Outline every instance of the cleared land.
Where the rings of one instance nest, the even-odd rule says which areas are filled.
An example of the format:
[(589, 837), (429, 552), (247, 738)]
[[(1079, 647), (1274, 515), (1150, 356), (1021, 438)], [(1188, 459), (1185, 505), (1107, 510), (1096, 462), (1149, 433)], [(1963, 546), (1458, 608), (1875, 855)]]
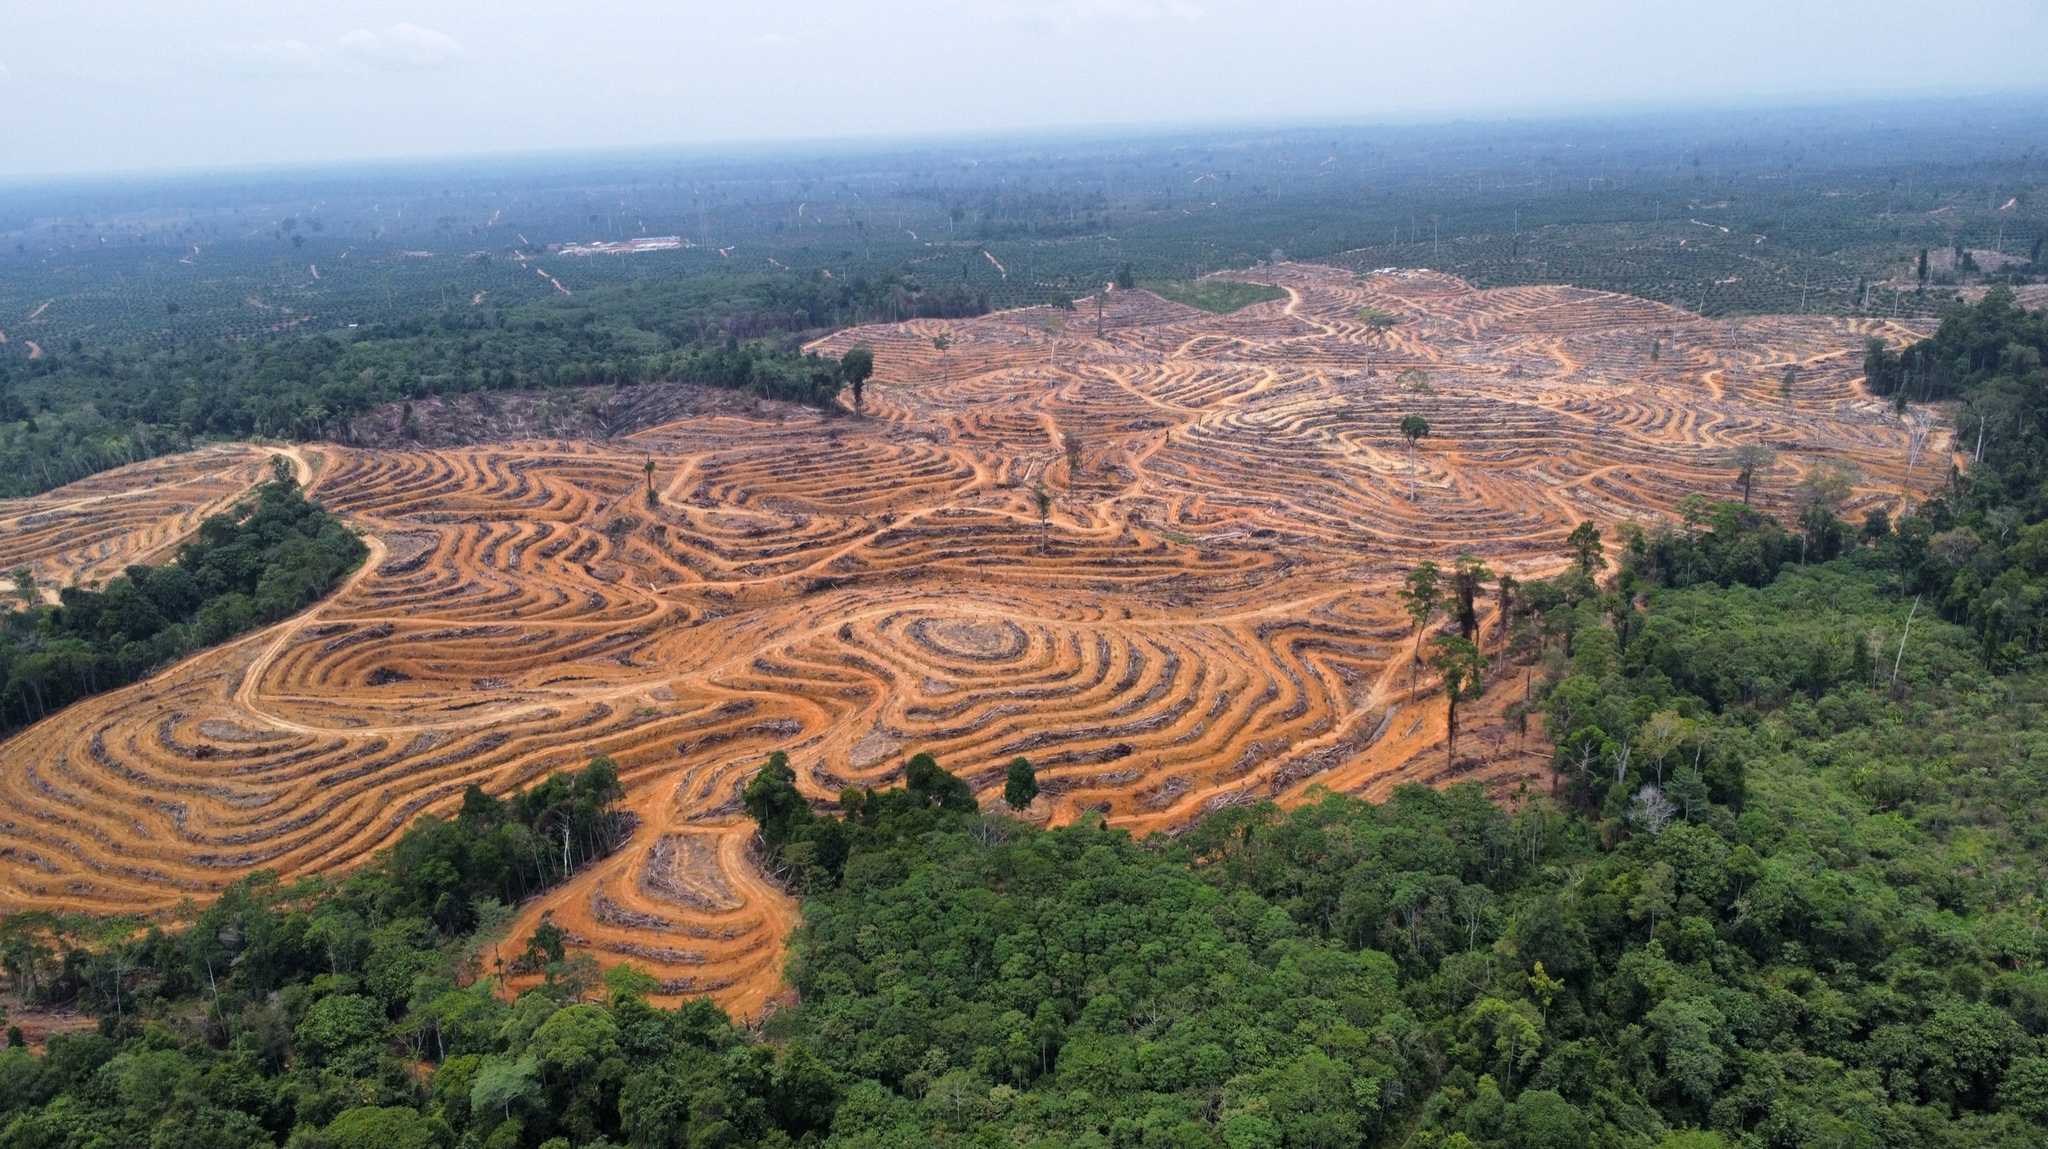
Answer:
[[(524, 911), (514, 941), (547, 913), (600, 960), (634, 959), (676, 994), (703, 992), (750, 1013), (779, 993), (780, 949), (795, 907), (750, 864), (738, 791), (769, 750), (786, 748), (813, 795), (893, 780), (906, 754), (926, 749), (992, 797), (1010, 757), (1030, 756), (1045, 792), (1033, 814), (1064, 821), (1097, 809), (1134, 830), (1169, 829), (1225, 804), (1300, 797), (1316, 786), (1379, 796), (1401, 781), (1475, 777), (1507, 789), (1541, 769), (1490, 719), (1522, 684), (1497, 683), (1446, 767), (1441, 701), (1406, 697), (1409, 627), (1391, 592), (1407, 568), (1467, 551), (1525, 577), (1553, 572), (1572, 526), (1666, 517), (1686, 494), (1735, 495), (1731, 448), (1764, 441), (1780, 451), (1756, 498), (1788, 510), (1794, 481), (1814, 465), (1851, 463), (1860, 475), (1847, 514), (1902, 499), (1910, 434), (1859, 385), (1863, 339), (1909, 340), (1924, 324), (1814, 317), (1714, 321), (1631, 297), (1554, 286), (1478, 292), (1450, 276), (1282, 265), (1255, 273), (1285, 296), (1218, 317), (1138, 291), (1111, 294), (1097, 338), (1094, 304), (841, 331), (819, 349), (875, 348), (868, 418), (838, 419), (775, 404), (712, 404), (611, 442), (542, 441), (418, 449), (306, 448), (314, 495), (374, 537), (373, 559), (340, 593), (302, 617), (185, 661), (142, 685), (89, 699), (0, 745), (0, 906), (159, 912), (261, 867), (293, 874), (342, 869), (390, 841), (420, 812), (448, 808), (471, 781), (502, 790), (606, 752), (619, 762), (640, 824), (629, 847)], [(0, 524), (59, 522), (90, 503), (160, 508), (101, 538), (86, 524), (0, 532), (13, 548), (0, 564), (97, 571), (151, 553), (262, 469), (264, 451), (167, 459), (0, 509)], [(1938, 433), (1912, 478), (1923, 489), (1944, 481), (1949, 444)], [(1397, 424), (1414, 412), (1434, 427), (1412, 457)], [(1055, 504), (1042, 525), (1032, 495), (1042, 483)]]
[(96, 584), (117, 575), (128, 565), (169, 561), (179, 544), (209, 516), (227, 509), (268, 476), (268, 462), (278, 450), (242, 445), (223, 445), (157, 459), (106, 472), (29, 499), (0, 500), (0, 580), (11, 590), (15, 571), (26, 568), (38, 586), (52, 595), (64, 586)]

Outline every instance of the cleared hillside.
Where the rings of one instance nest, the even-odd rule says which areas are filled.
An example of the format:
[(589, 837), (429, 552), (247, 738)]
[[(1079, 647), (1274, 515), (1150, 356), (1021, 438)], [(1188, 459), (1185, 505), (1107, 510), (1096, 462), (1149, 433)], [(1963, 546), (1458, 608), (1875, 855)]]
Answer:
[[(183, 662), (150, 681), (75, 705), (0, 747), (0, 907), (160, 911), (256, 869), (327, 872), (362, 861), (422, 811), (448, 809), (471, 781), (502, 791), (606, 753), (619, 763), (639, 829), (626, 849), (524, 911), (516, 932), (549, 915), (602, 960), (634, 959), (676, 994), (705, 992), (746, 1013), (775, 996), (793, 905), (752, 866), (737, 791), (770, 750), (786, 749), (813, 797), (894, 779), (909, 753), (928, 750), (988, 798), (1017, 754), (1038, 764), (1037, 817), (1063, 823), (1095, 809), (1136, 830), (1173, 829), (1214, 808), (1328, 788), (1379, 797), (1400, 781), (1479, 777), (1504, 790), (1541, 768), (1480, 716), (1447, 766), (1440, 699), (1408, 696), (1410, 625), (1393, 592), (1413, 564), (1469, 552), (1517, 576), (1557, 570), (1571, 529), (1669, 516), (1689, 493), (1739, 494), (1730, 452), (1752, 442), (1778, 449), (1754, 497), (1789, 513), (1797, 479), (1819, 465), (1854, 468), (1848, 516), (1946, 481), (1947, 442), (1937, 431), (1908, 471), (1912, 430), (1860, 387), (1863, 341), (1907, 342), (1927, 323), (1811, 316), (1715, 321), (1633, 297), (1556, 286), (1477, 291), (1451, 276), (1285, 264), (1245, 274), (1286, 296), (1216, 316), (1132, 290), (1097, 302), (840, 331), (818, 350), (874, 349), (878, 369), (858, 419), (772, 404), (709, 409), (607, 442), (529, 440), (475, 447), (307, 450), (312, 495), (375, 540), (370, 565), (307, 615)], [(0, 508), (11, 557), (53, 583), (159, 550), (263, 463), (257, 452), (174, 459)], [(143, 512), (109, 533), (61, 523), (79, 498), (119, 498)], [(1414, 414), (1432, 430), (1412, 448), (1399, 426)]]

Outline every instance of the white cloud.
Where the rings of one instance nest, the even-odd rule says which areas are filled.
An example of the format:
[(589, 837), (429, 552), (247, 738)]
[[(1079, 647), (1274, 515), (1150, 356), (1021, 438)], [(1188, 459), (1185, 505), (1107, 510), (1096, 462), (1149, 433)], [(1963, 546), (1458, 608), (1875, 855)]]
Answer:
[(376, 32), (366, 29), (357, 29), (342, 36), (338, 42), (338, 50), (353, 59), (382, 68), (409, 70), (435, 69), (453, 63), (465, 54), (463, 46), (450, 35), (408, 22), (400, 22)]

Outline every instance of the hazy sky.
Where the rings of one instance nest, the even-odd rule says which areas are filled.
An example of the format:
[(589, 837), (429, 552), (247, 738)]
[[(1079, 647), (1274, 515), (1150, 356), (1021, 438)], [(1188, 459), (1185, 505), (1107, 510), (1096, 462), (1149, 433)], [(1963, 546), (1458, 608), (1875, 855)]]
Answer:
[(963, 133), (1070, 125), (1330, 118), (1381, 120), (1450, 112), (1519, 113), (1758, 99), (1994, 91), (2042, 87), (2040, 46), (2048, 40), (2048, 0), (1711, 0), (1685, 5), (1659, 0), (642, 0), (585, 3), (443, 0), (0, 0), (0, 176), (531, 150), (913, 133)]

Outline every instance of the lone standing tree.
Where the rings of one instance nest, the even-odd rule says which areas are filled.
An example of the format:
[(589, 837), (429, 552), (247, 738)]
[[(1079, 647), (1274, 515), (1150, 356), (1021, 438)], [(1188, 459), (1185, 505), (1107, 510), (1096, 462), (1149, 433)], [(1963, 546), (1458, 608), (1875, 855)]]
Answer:
[(1738, 478), (1742, 488), (1744, 506), (1751, 502), (1752, 487), (1756, 474), (1761, 470), (1767, 470), (1775, 464), (1776, 452), (1764, 444), (1744, 444), (1734, 451), (1732, 459), (1738, 470)]
[(1491, 572), (1482, 561), (1469, 553), (1460, 553), (1455, 560), (1452, 584), (1455, 594), (1455, 609), (1460, 635), (1468, 640), (1475, 640), (1478, 634), (1477, 599), (1483, 583), (1491, 577)]
[(1021, 811), (1028, 807), (1039, 793), (1039, 788), (1035, 778), (1035, 771), (1028, 759), (1020, 756), (1013, 759), (1007, 769), (1003, 800), (1014, 810)]
[(1049, 518), (1053, 503), (1052, 496), (1041, 481), (1034, 490), (1034, 500), (1041, 525), (1041, 554), (1049, 549)]
[(1604, 549), (1599, 528), (1589, 521), (1583, 521), (1567, 537), (1567, 545), (1576, 560), (1581, 574), (1591, 578), (1604, 564)]
[(861, 411), (863, 404), (864, 384), (874, 371), (873, 351), (864, 345), (858, 345), (847, 351), (840, 361), (840, 373), (852, 390), (853, 404), (856, 411)]
[(1455, 745), (1458, 728), (1458, 707), (1461, 702), (1477, 698), (1483, 691), (1483, 674), (1489, 661), (1475, 644), (1462, 636), (1443, 635), (1434, 640), (1435, 650), (1431, 658), (1431, 665), (1440, 675), (1442, 688), (1447, 701), (1447, 765), (1455, 764)]
[(646, 497), (647, 504), (650, 508), (656, 505), (657, 499), (654, 483), (654, 478), (656, 470), (656, 461), (649, 455), (644, 464), (644, 470), (647, 484)]
[(1414, 450), (1417, 442), (1430, 434), (1430, 426), (1426, 419), (1419, 415), (1411, 414), (1401, 420), (1400, 431), (1407, 440), (1411, 475), (1414, 470)]
[(947, 354), (952, 344), (951, 335), (943, 332), (933, 337), (932, 342), (933, 347), (940, 353), (942, 361), (942, 380), (948, 384), (950, 383), (950, 362)]

